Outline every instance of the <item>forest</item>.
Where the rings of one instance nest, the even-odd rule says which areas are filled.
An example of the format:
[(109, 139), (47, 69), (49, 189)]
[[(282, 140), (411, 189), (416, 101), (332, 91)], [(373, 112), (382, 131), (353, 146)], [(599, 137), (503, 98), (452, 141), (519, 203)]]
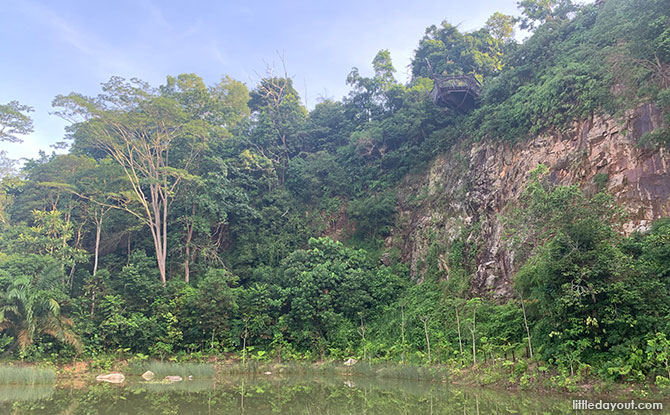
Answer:
[[(425, 171), (435, 156), (482, 142), (520, 143), (540, 133), (565, 129), (571, 122), (599, 114), (619, 114), (641, 103), (653, 103), (665, 117), (663, 126), (644, 136), (639, 145), (654, 148), (670, 147), (670, 0), (607, 0), (579, 6), (568, 0), (520, 1), (520, 18), (495, 13), (480, 30), (465, 32), (445, 21), (427, 28), (415, 50), (407, 84), (398, 82), (389, 51), (381, 49), (373, 59), (370, 78), (354, 67), (345, 78), (351, 92), (341, 100), (323, 99), (308, 111), (287, 72), (269, 72), (252, 87), (225, 75), (211, 86), (196, 74), (168, 75), (164, 85), (150, 85), (138, 79), (110, 78), (95, 97), (74, 92), (53, 98), (54, 112), (70, 122), (61, 145), (67, 152), (45, 154), (19, 165), (0, 153), (0, 354), (6, 359), (29, 361), (145, 357), (183, 361), (226, 355), (245, 360), (357, 360), (400, 364), (474, 366), (498, 360), (540, 362), (568, 379), (588, 373), (612, 380), (670, 386), (670, 219), (659, 219), (645, 232), (622, 233), (626, 213), (601, 184), (596, 192), (554, 183), (539, 164), (517, 202), (500, 213), (507, 223), (507, 240), (524, 260), (505, 299), (472, 289), (478, 245), (465, 234), (450, 242), (446, 257), (427, 256), (424, 274), (414, 276), (400, 252), (384, 243), (397, 223), (398, 188), (405, 176)], [(475, 110), (464, 113), (438, 108), (430, 98), (434, 75), (474, 75), (483, 85)], [(0, 141), (17, 141), (32, 128), (29, 107), (13, 101), (0, 106)], [(532, 33), (521, 43), (515, 36), (516, 27)]]

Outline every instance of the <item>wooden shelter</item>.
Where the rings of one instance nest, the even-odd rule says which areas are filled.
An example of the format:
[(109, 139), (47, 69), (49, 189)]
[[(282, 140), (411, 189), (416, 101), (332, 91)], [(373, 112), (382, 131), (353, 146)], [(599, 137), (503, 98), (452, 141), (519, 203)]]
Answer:
[(433, 101), (437, 106), (449, 108), (458, 112), (465, 113), (475, 108), (476, 98), (480, 95), (481, 89), (481, 83), (476, 79), (474, 75), (445, 76), (434, 75), (434, 87), (430, 94)]

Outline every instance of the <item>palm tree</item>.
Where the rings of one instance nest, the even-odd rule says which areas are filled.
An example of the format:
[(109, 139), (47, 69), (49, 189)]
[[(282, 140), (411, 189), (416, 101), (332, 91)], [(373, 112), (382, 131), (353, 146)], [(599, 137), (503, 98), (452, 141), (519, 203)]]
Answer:
[(34, 282), (27, 275), (16, 278), (4, 292), (0, 292), (0, 333), (6, 331), (14, 336), (15, 342), (9, 350), (9, 352), (18, 346), (23, 352), (40, 336), (47, 334), (80, 350), (81, 346), (78, 338), (72, 331), (72, 321), (60, 314), (60, 306), (57, 300), (58, 294), (57, 288), (59, 283), (61, 270), (59, 265), (47, 267)]

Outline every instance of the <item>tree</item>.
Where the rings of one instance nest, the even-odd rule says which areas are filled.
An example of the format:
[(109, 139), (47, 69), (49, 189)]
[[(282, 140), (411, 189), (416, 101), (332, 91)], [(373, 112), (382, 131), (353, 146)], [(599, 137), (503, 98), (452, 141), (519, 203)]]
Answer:
[[(323, 353), (324, 343), (336, 337), (339, 329), (343, 327), (358, 327), (363, 313), (373, 313), (394, 299), (400, 287), (399, 277), (385, 267), (375, 268), (364, 250), (354, 250), (328, 238), (309, 238), (309, 250), (297, 250), (290, 254), (283, 262), (281, 285), (284, 291), (284, 305), (288, 310), (287, 314), (292, 335), (297, 345), (321, 348)], [(356, 337), (354, 329), (351, 334)]]
[(18, 161), (7, 156), (7, 152), (4, 150), (0, 150), (0, 180), (5, 177), (9, 176), (13, 176), (17, 174), (17, 169)]
[(495, 12), (486, 22), (485, 27), (496, 40), (503, 42), (509, 42), (513, 41), (515, 31), (514, 27), (518, 19), (513, 16), (503, 14), (499, 12)]
[(208, 140), (189, 169), (192, 178), (187, 189), (175, 198), (173, 221), (183, 230), (183, 237), (178, 240), (179, 249), (183, 254), (184, 278), (187, 283), (190, 281), (191, 265), (199, 253), (209, 263), (220, 261), (210, 234), (212, 229), (219, 231), (225, 222), (229, 210), (244, 210), (244, 195), (230, 183), (227, 177), (228, 167), (217, 152), (231, 137), (230, 131), (243, 120), (249, 116), (249, 94), (245, 85), (226, 76), (217, 85), (208, 88), (200, 77), (194, 74), (182, 74), (176, 77), (169, 77), (166, 85), (161, 88), (162, 93), (178, 101), (192, 120), (205, 120), (206, 124)]
[(533, 30), (539, 22), (540, 24), (546, 21), (566, 19), (570, 13), (575, 11), (576, 7), (571, 0), (523, 0), (517, 3), (524, 16), (521, 20), (520, 28)]
[(22, 276), (15, 279), (5, 292), (0, 293), (0, 332), (7, 331), (11, 333), (15, 339), (14, 347), (18, 346), (23, 353), (35, 341), (38, 336), (49, 335), (73, 346), (79, 351), (80, 343), (78, 337), (71, 331), (72, 321), (61, 314), (58, 299), (58, 281), (62, 276), (62, 272), (57, 265), (44, 270), (33, 282), (29, 276)]
[(180, 189), (181, 182), (192, 178), (188, 171), (207, 139), (207, 129), (205, 120), (194, 120), (174, 98), (163, 96), (144, 82), (134, 79), (129, 82), (119, 77), (114, 77), (103, 86), (103, 93), (94, 98), (73, 93), (67, 96), (58, 96), (54, 101), (54, 106), (63, 108), (59, 115), (76, 123), (70, 128), (74, 138), (85, 142), (92, 147), (99, 149), (121, 166), (132, 191), (125, 192), (114, 207), (124, 210), (136, 217), (150, 228), (161, 281), (166, 282), (167, 236), (168, 217), (171, 203)]
[(106, 158), (96, 163), (88, 169), (79, 174), (74, 180), (75, 193), (84, 199), (83, 213), (84, 221), (92, 220), (95, 226), (94, 260), (92, 274), (95, 278), (98, 269), (100, 245), (104, 219), (111, 209), (115, 208), (115, 201), (119, 199), (119, 195), (128, 190), (127, 187), (126, 177), (118, 165), (110, 158)]
[(263, 157), (271, 160), (276, 169), (281, 183), (284, 183), (287, 165), (291, 158), (303, 148), (299, 133), (307, 117), (307, 111), (301, 103), (299, 95), (293, 86), (292, 80), (285, 75), (284, 77), (269, 77), (262, 79), (257, 88), (251, 92), (249, 106), (256, 115), (257, 120), (254, 126), (250, 143), (256, 151)]
[(390, 53), (387, 49), (383, 49), (376, 54), (372, 62), (375, 75), (375, 77), (378, 81), (382, 90), (388, 90), (396, 81), (394, 74), (397, 70), (393, 66)]
[(11, 101), (6, 104), (0, 104), (0, 142), (4, 141), (13, 142), (19, 142), (23, 141), (16, 135), (28, 134), (33, 131), (33, 123), (31, 118), (26, 113), (33, 111), (33, 108), (21, 104), (17, 101)]
[(502, 70), (503, 42), (493, 36), (492, 32), (485, 28), (469, 33), (461, 33), (458, 28), (445, 21), (438, 27), (434, 25), (426, 29), (426, 33), (420, 42), (411, 64), (412, 74), (414, 79), (421, 77), (432, 78), (433, 74), (440, 75), (458, 75), (474, 73), (480, 78), (495, 76)]
[(365, 77), (360, 74), (358, 68), (354, 67), (351, 71), (347, 78), (347, 84), (351, 86), (352, 90), (345, 102), (351, 114), (350, 116), (355, 124), (362, 125), (368, 123), (379, 118), (393, 108), (391, 104), (393, 96), (397, 94), (396, 89), (403, 90), (401, 86), (397, 84), (394, 75), (396, 71), (393, 66), (389, 50), (381, 50), (375, 56), (372, 62), (374, 73), (373, 77)]

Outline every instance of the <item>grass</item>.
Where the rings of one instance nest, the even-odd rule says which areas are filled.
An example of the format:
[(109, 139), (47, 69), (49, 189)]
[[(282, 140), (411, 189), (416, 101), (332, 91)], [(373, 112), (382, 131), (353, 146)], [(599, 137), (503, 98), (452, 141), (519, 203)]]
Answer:
[(174, 391), (193, 393), (204, 392), (213, 390), (215, 386), (213, 379), (202, 379), (193, 381), (171, 382), (166, 383), (160, 382), (146, 382), (131, 384), (130, 386), (131, 390), (139, 392), (145, 391), (151, 393), (162, 393)]
[(46, 384), (54, 383), (56, 378), (55, 370), (43, 368), (7, 366), (3, 365), (0, 368), (0, 384), (19, 384), (23, 385)]
[(134, 374), (140, 375), (146, 371), (152, 371), (155, 375), (155, 379), (159, 380), (167, 376), (180, 376), (185, 379), (189, 376), (193, 376), (194, 379), (210, 378), (214, 378), (214, 365), (203, 363), (179, 363), (150, 361), (150, 362), (138, 363), (134, 363), (129, 366), (129, 371)]
[(337, 367), (334, 363), (330, 362), (321, 363), (317, 364), (305, 361), (303, 362), (295, 361), (283, 363), (279, 363), (254, 361), (249, 361), (245, 364), (238, 362), (221, 366), (221, 372), (225, 374), (232, 375), (261, 374), (268, 372), (285, 375), (294, 374), (298, 374), (302, 375), (309, 374), (320, 374), (324, 375), (333, 374), (337, 374)]
[(276, 374), (288, 375), (292, 374), (315, 375), (351, 375), (367, 377), (394, 379), (403, 379), (421, 381), (446, 381), (449, 371), (447, 367), (439, 366), (421, 366), (389, 364), (369, 364), (361, 361), (350, 367), (339, 365), (334, 362), (315, 363), (303, 362), (292, 362), (281, 364), (268, 362), (264, 363), (251, 361), (246, 364), (238, 363), (222, 366), (221, 371), (226, 374), (232, 375), (247, 374), (261, 374), (267, 371)]
[(448, 370), (446, 367), (436, 366), (391, 365), (381, 364), (369, 364), (360, 362), (348, 368), (347, 372), (353, 375), (392, 379), (401, 379), (421, 381), (447, 381)]
[(49, 398), (54, 392), (54, 385), (39, 385), (28, 387), (24, 385), (0, 385), (0, 403), (6, 402), (35, 401)]

